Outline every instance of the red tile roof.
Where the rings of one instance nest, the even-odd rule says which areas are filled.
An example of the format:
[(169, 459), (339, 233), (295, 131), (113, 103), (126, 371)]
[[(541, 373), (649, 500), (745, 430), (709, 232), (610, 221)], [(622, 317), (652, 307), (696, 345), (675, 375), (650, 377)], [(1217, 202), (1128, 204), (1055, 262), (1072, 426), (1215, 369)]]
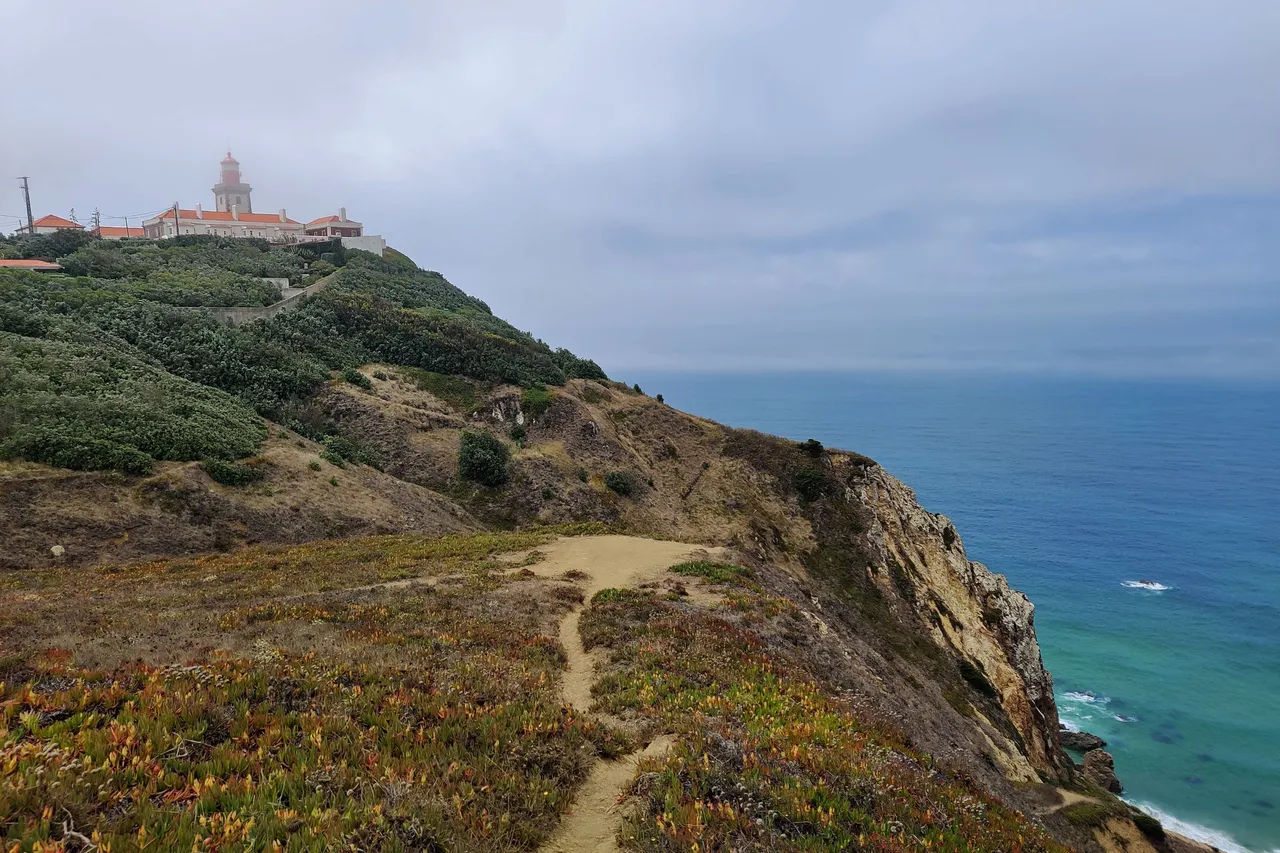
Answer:
[(332, 215), (319, 218), (306, 223), (309, 226), (342, 221), (337, 215)]
[[(278, 214), (247, 213), (241, 212), (238, 221), (230, 211), (203, 211), (202, 216), (198, 218), (196, 210), (180, 209), (181, 219), (185, 221), (221, 221), (230, 222), (237, 221), (251, 223), (301, 224), (294, 220), (287, 219), (282, 223)], [(173, 218), (173, 209), (168, 209), (157, 218), (163, 219)]]
[(83, 226), (67, 219), (54, 215), (45, 215), (34, 221), (35, 227), (50, 227), (61, 228), (82, 229)]
[(59, 264), (38, 260), (0, 259), (0, 268), (9, 268), (24, 269), (40, 271), (57, 271), (63, 269)]
[(145, 233), (141, 227), (103, 226), (98, 229), (99, 236), (106, 238), (143, 237)]

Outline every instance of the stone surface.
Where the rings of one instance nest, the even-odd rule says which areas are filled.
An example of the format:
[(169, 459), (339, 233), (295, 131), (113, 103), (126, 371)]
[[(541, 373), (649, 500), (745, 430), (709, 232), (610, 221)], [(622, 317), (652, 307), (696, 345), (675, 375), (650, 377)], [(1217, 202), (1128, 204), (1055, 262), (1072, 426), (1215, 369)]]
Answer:
[(1063, 730), (1060, 734), (1060, 738), (1063, 748), (1084, 752), (1100, 749), (1106, 746), (1106, 741), (1099, 737), (1087, 732), (1075, 732)]
[(1111, 754), (1099, 749), (1095, 749), (1086, 753), (1083, 765), (1084, 774), (1093, 782), (1111, 793), (1121, 793), (1124, 789), (1114, 772), (1114, 760)]

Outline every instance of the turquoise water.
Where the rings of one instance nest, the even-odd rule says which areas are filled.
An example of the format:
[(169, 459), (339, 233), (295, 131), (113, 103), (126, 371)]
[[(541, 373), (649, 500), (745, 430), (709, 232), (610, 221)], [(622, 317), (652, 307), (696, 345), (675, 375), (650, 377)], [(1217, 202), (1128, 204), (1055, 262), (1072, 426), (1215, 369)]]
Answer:
[[(1046, 664), (1053, 674), (1062, 718), (1107, 739), (1128, 798), (1161, 813), (1166, 824), (1235, 852), (1280, 850), (1280, 385), (1146, 382), (925, 375), (706, 375), (641, 373), (627, 377), (679, 408), (727, 423), (864, 452), (914, 488), (922, 504), (955, 520), (971, 558), (986, 563), (1028, 594), (1037, 605), (1036, 623)], [(1169, 589), (1152, 591), (1124, 586), (1125, 581), (1153, 580)]]

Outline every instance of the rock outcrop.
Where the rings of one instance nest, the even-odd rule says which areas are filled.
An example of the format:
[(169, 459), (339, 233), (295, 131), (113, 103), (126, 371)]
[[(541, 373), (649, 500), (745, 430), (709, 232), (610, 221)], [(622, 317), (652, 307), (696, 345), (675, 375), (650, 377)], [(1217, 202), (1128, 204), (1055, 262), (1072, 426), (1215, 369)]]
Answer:
[(1059, 732), (1062, 748), (1085, 752), (1100, 749), (1106, 746), (1106, 741), (1099, 737), (1090, 733), (1081, 731), (1079, 732), (1063, 730)]
[(1115, 773), (1113, 755), (1099, 749), (1089, 751), (1084, 758), (1083, 769), (1085, 776), (1103, 789), (1112, 793), (1122, 793), (1123, 787)]

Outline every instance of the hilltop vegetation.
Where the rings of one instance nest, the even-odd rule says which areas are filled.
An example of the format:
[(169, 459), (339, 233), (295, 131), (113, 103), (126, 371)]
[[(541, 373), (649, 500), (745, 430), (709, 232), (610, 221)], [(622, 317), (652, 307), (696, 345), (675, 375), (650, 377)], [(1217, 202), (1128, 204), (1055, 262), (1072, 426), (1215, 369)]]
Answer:
[[(325, 255), (310, 247), (280, 247), (256, 240), (185, 236), (169, 241), (96, 241), (70, 233), (0, 243), (6, 254), (57, 257), (69, 274), (51, 276), (0, 270), (0, 357), (22, 368), (0, 376), (0, 455), (79, 468), (117, 467), (128, 471), (147, 470), (151, 461), (205, 456), (235, 458), (253, 453), (256, 444), (244, 441), (244, 408), (287, 422), (292, 405), (317, 389), (333, 372), (377, 361), (492, 382), (559, 385), (571, 376), (604, 377), (595, 363), (552, 349), (494, 316), (486, 305), (396, 253), (386, 259), (324, 243)], [(236, 328), (225, 327), (195, 305), (268, 305), (280, 295), (262, 276), (306, 283), (328, 274), (331, 285), (296, 311)], [(142, 400), (168, 399), (165, 438), (142, 434), (135, 410)], [(64, 355), (84, 359), (99, 349), (98, 366), (70, 385), (56, 366)], [(188, 412), (186, 399), (221, 411), (219, 418)]]

